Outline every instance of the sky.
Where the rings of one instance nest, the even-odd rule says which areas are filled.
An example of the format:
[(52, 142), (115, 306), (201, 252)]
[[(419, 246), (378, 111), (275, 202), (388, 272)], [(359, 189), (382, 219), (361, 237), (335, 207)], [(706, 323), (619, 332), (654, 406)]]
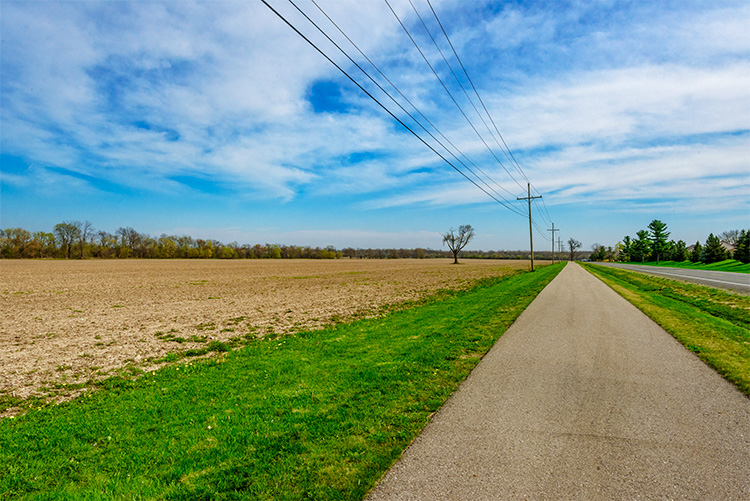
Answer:
[[(613, 245), (658, 219), (666, 223), (673, 239), (704, 242), (708, 234), (750, 226), (750, 1), (738, 1), (591, 1), (325, 0), (266, 1), (404, 124), (403, 126), (261, 1), (1, 1), (0, 8), (0, 227), (49, 232), (59, 221), (91, 221), (96, 229), (111, 232), (126, 226), (157, 237), (163, 233), (230, 242), (347, 247), (443, 248), (441, 233), (468, 223), (476, 229), (472, 249), (529, 249), (527, 197), (527, 181), (535, 198), (532, 208), (535, 249), (549, 249), (552, 223), (563, 242), (575, 237), (587, 249), (596, 244)], [(416, 123), (356, 66), (360, 66), (422, 125)], [(350, 60), (295, 8), (295, 4), (350, 56)]]

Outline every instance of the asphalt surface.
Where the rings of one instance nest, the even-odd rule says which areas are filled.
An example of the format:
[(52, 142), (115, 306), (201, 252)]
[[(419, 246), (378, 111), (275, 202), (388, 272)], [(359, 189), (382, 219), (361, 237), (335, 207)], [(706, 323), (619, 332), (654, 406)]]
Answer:
[(568, 264), (500, 339), (371, 493), (368, 500), (624, 499), (750, 499), (750, 399), (700, 361), (642, 313), (576, 264)]
[(696, 283), (709, 286), (742, 292), (746, 294), (750, 294), (750, 275), (741, 273), (737, 273), (706, 270), (694, 270), (677, 268), (648, 266), (617, 263), (605, 263), (597, 262), (596, 265), (611, 266), (674, 279)]

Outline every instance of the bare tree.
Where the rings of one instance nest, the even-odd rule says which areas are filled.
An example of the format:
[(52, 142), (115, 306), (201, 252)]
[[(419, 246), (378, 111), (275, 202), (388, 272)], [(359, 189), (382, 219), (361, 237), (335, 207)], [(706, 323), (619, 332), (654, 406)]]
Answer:
[(458, 254), (469, 242), (474, 236), (474, 229), (469, 225), (460, 225), (457, 233), (452, 227), (448, 233), (442, 235), (443, 237), (443, 243), (448, 246), (454, 257), (454, 264), (458, 264)]
[(739, 240), (740, 234), (740, 230), (731, 230), (722, 232), (718, 236), (722, 242), (726, 243), (732, 246), (736, 246)]
[(574, 261), (575, 259), (575, 251), (582, 246), (581, 242), (573, 238), (568, 239), (568, 244), (570, 251), (570, 261)]
[(71, 256), (71, 247), (74, 241), (80, 237), (80, 230), (76, 224), (77, 223), (63, 222), (54, 226), (54, 233), (60, 242), (60, 245), (66, 256), (69, 260)]
[(120, 256), (118, 257), (131, 257), (139, 248), (142, 241), (142, 235), (131, 227), (121, 227), (115, 232), (120, 238), (121, 247), (119, 252)]
[(84, 257), (84, 253), (85, 245), (87, 241), (93, 233), (94, 230), (93, 225), (90, 221), (87, 220), (83, 223), (73, 223), (78, 226), (80, 234), (80, 258), (83, 259)]

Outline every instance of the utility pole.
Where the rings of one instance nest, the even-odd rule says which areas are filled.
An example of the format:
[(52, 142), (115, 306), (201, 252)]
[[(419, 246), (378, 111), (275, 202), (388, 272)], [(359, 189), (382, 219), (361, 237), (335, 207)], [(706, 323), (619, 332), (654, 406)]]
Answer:
[(555, 232), (559, 232), (560, 230), (559, 228), (555, 229), (554, 223), (552, 223), (552, 229), (547, 229), (547, 231), (551, 231), (552, 233), (552, 262), (554, 265), (555, 259), (555, 253), (554, 255), (555, 249)]
[(562, 242), (560, 237), (558, 237), (558, 251), (562, 256)]
[(530, 183), (527, 183), (527, 197), (517, 197), (517, 200), (527, 200), (528, 202), (529, 223), (530, 233), (530, 253), (531, 271), (534, 271), (534, 261), (533, 238), (532, 223), (531, 202), (533, 199), (542, 198), (542, 196), (531, 196), (530, 191)]

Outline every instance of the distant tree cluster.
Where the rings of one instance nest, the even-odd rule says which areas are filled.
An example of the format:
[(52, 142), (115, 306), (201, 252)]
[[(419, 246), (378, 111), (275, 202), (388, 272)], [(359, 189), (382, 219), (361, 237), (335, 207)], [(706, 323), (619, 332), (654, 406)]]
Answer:
[(699, 262), (708, 264), (729, 259), (734, 259), (746, 263), (750, 262), (750, 231), (742, 230), (725, 231), (717, 236), (710, 234), (703, 245), (699, 240), (695, 245), (688, 247), (684, 240), (668, 240), (670, 234), (667, 230), (667, 225), (660, 220), (654, 219), (646, 229), (638, 231), (635, 238), (627, 236), (613, 248), (595, 244), (590, 259), (597, 261), (648, 262), (671, 261), (681, 262), (686, 261)]
[[(360, 259), (448, 258), (454, 256), (450, 250), (377, 248), (357, 249), (350, 247), (339, 250), (330, 245), (324, 248), (318, 247), (271, 244), (239, 244), (235, 242), (225, 244), (216, 240), (196, 239), (190, 236), (162, 235), (156, 238), (129, 227), (121, 227), (113, 233), (95, 229), (91, 222), (65, 221), (54, 226), (52, 232), (30, 232), (21, 228), (0, 229), (0, 258), (16, 259), (21, 258), (45, 258), (68, 259), (99, 258), (109, 259), (120, 258), (143, 258), (166, 259), (176, 258), (207, 259), (331, 259), (345, 258)], [(529, 259), (529, 251), (477, 251), (468, 250), (461, 253), (464, 258), (505, 259)], [(548, 251), (536, 253), (539, 259), (549, 259), (552, 254)]]
[(178, 258), (258, 259), (267, 258), (289, 258), (334, 259), (342, 257), (342, 252), (330, 246), (325, 248), (304, 246), (285, 246), (268, 244), (240, 245), (235, 242), (224, 244), (215, 240), (195, 239), (189, 236), (162, 235), (157, 238), (139, 232), (130, 227), (121, 227), (113, 234), (106, 231), (95, 231), (91, 222), (66, 221), (55, 225), (52, 232), (30, 232), (21, 228), (0, 229), (0, 257), (5, 258), (151, 258), (161, 259)]

